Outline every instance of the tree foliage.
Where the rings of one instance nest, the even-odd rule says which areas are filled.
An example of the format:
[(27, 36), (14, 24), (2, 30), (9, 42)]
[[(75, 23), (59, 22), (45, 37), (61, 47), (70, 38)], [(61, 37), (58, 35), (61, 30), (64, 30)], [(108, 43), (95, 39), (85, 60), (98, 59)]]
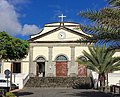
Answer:
[(89, 49), (89, 53), (84, 50), (83, 52), (84, 56), (83, 57), (87, 60), (83, 60), (83, 58), (79, 57), (78, 57), (77, 61), (81, 64), (85, 65), (87, 68), (98, 73), (99, 74), (99, 78), (98, 78), (99, 80), (101, 76), (104, 77), (105, 77), (105, 73), (106, 75), (107, 73), (120, 70), (120, 57), (113, 57), (114, 53), (115, 55), (115, 50), (110, 50), (104, 46), (102, 47), (97, 46), (95, 47), (91, 46), (93, 47), (88, 47)]
[(102, 42), (104, 41), (105, 43), (111, 41), (117, 43), (114, 46), (120, 47), (120, 0), (107, 0), (109, 5), (110, 6), (101, 9), (97, 11), (89, 10), (84, 12), (80, 12), (79, 15), (82, 17), (89, 19), (92, 23), (92, 25), (84, 25), (82, 26), (82, 30), (86, 31), (84, 32), (92, 33), (92, 37), (90, 38), (86, 39), (88, 40), (89, 39), (89, 40), (94, 42), (98, 42), (98, 40), (101, 40)]
[(97, 46), (95, 47), (91, 46), (93, 47), (88, 47), (89, 49), (90, 54), (89, 52), (88, 54), (88, 52), (84, 50), (83, 53), (85, 58), (87, 58), (87, 60), (83, 60), (79, 58), (81, 57), (78, 57), (78, 62), (83, 64), (88, 68), (100, 74), (111, 72), (115, 71), (120, 70), (120, 57), (113, 57), (114, 53), (115, 55), (115, 50), (110, 50), (105, 47), (106, 46), (101, 47)]
[(25, 40), (21, 40), (17, 38), (15, 38), (9, 35), (5, 32), (0, 32), (0, 59), (10, 60), (14, 60), (21, 59), (25, 58), (28, 53), (29, 49), (29, 43)]

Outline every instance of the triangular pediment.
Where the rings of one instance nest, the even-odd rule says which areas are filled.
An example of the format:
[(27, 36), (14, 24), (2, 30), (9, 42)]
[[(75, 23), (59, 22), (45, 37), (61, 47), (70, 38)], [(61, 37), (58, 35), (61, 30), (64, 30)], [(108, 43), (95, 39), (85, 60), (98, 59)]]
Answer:
[(65, 24), (53, 25), (48, 24), (50, 25), (45, 25), (44, 29), (41, 31), (42, 32), (32, 36), (31, 37), (29, 40), (30, 41), (36, 42), (38, 41), (42, 41), (40, 42), (45, 41), (76, 41), (82, 38), (82, 39), (90, 36), (88, 36), (88, 35), (83, 32), (83, 31), (79, 29), (79, 30), (74, 29), (80, 26), (78, 24), (74, 25), (76, 24), (72, 25), (69, 25), (71, 24), (70, 22), (68, 26), (68, 23), (67, 26)]

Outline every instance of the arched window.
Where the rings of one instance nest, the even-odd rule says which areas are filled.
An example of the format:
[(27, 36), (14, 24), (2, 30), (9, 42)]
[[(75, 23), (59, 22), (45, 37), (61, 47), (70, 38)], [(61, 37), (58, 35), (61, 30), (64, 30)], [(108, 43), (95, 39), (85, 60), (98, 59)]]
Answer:
[(81, 56), (77, 59), (84, 61), (87, 61), (87, 58), (85, 56)]
[(42, 57), (38, 57), (36, 61), (39, 62), (45, 62), (45, 58)]
[(59, 55), (56, 59), (56, 61), (68, 61), (68, 59), (63, 55)]

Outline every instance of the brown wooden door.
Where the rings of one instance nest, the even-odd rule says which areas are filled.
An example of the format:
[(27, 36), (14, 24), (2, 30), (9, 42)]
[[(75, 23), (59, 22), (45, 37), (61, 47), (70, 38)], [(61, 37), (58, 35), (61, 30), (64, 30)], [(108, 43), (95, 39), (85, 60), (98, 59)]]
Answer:
[(78, 64), (78, 76), (81, 77), (86, 77), (87, 75), (87, 71), (86, 67)]
[(67, 75), (67, 62), (56, 62), (56, 77), (66, 77)]

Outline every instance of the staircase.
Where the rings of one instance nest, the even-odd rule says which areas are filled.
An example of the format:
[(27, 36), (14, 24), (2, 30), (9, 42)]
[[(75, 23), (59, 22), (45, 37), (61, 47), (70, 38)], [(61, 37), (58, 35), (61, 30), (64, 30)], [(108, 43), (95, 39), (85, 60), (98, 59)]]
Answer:
[(47, 88), (52, 87), (56, 88), (54, 87), (63, 87), (72, 88), (70, 87), (75, 88), (91, 88), (92, 83), (91, 85), (91, 79), (88, 77), (64, 77), (66, 78), (60, 77), (40, 77), (38, 78), (32, 77), (31, 76), (25, 85), (25, 87), (39, 87), (43, 88), (46, 87)]

